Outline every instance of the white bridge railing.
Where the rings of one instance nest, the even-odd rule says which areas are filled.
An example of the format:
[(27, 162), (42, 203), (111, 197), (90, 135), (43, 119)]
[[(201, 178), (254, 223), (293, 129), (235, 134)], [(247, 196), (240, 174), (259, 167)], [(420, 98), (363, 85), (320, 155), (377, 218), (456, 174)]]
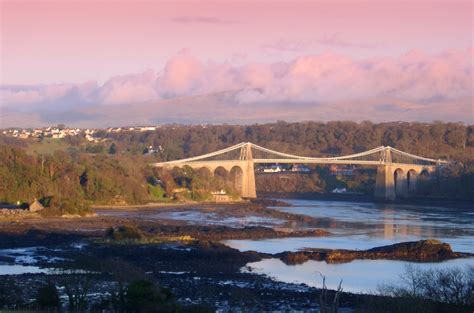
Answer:
[[(402, 163), (413, 164), (417, 162), (423, 162), (427, 165), (437, 165), (447, 163), (447, 161), (439, 160), (417, 156), (394, 148), (389, 146), (382, 146), (363, 152), (349, 155), (328, 157), (311, 157), (301, 156), (280, 152), (262, 147), (252, 143), (248, 142), (238, 144), (224, 149), (198, 156), (178, 160), (156, 163), (152, 164), (157, 167), (163, 166), (184, 165), (188, 163), (199, 162), (238, 161), (251, 161), (245, 157), (251, 155), (251, 160), (257, 163), (291, 163), (293, 162), (302, 163), (306, 162), (311, 163), (356, 164), (371, 164), (376, 165), (390, 163)], [(251, 149), (251, 153), (243, 153), (244, 149)], [(396, 161), (401, 158), (403, 162)]]

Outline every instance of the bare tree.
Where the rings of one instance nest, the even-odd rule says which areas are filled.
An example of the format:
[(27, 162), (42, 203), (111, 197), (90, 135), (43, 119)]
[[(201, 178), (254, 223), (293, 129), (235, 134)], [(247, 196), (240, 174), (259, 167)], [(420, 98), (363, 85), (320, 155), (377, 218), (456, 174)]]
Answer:
[(465, 269), (454, 267), (455, 268), (433, 269), (423, 270), (418, 267), (409, 264), (401, 276), (400, 284), (389, 284), (378, 287), (380, 294), (390, 296), (421, 299), (426, 299), (449, 304), (462, 305), (472, 305), (474, 302), (474, 267), (468, 265)]
[(63, 277), (63, 282), (66, 294), (68, 298), (69, 306), (69, 310), (72, 312), (86, 312), (88, 305), (88, 301), (87, 296), (90, 289), (92, 285), (92, 276), (88, 274), (83, 275), (71, 273), (67, 274), (67, 272)]
[(326, 278), (322, 273), (318, 273), (321, 275), (322, 279), (322, 289), (320, 295), (320, 312), (323, 313), (336, 313), (338, 312), (339, 304), (339, 298), (341, 294), (343, 291), (342, 284), (343, 280), (340, 280), (338, 287), (334, 294), (334, 296), (332, 300), (328, 298), (328, 291), (326, 283)]

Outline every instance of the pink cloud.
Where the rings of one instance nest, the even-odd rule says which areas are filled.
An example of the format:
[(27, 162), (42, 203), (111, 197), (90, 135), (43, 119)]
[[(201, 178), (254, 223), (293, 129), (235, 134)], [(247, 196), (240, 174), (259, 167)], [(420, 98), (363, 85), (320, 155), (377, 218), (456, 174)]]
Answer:
[(202, 77), (203, 67), (200, 61), (193, 56), (189, 50), (185, 49), (170, 59), (165, 66), (163, 75), (160, 80), (159, 84), (160, 84), (159, 88), (166, 96), (176, 96), (188, 94), (195, 91), (200, 86)]
[[(321, 108), (325, 105), (327, 110), (336, 118), (345, 113), (345, 120), (359, 115), (350, 110), (334, 111), (328, 105), (340, 108), (344, 105), (372, 106), (373, 116), (379, 116), (381, 112), (390, 111), (398, 114), (389, 116), (401, 116), (402, 112), (422, 112), (433, 117), (446, 116), (463, 116), (464, 112), (456, 112), (472, 105), (473, 82), (472, 48), (462, 50), (452, 50), (433, 55), (416, 50), (411, 51), (397, 58), (385, 57), (366, 59), (355, 59), (342, 55), (331, 53), (298, 57), (294, 61), (269, 64), (252, 62), (239, 66), (211, 61), (203, 62), (195, 57), (189, 50), (183, 50), (169, 60), (161, 72), (150, 70), (143, 73), (113, 77), (100, 87), (96, 83), (35, 86), (3, 86), (0, 90), (2, 106), (12, 109), (17, 105), (28, 106), (55, 104), (57, 108), (64, 100), (65, 106), (79, 108), (84, 104), (110, 107), (123, 104), (136, 104), (170, 99), (222, 94), (219, 101), (232, 113), (236, 104), (257, 108), (264, 105), (267, 109), (273, 103), (288, 103), (288, 110), (292, 103), (307, 103), (308, 108), (315, 105)], [(183, 106), (191, 109), (194, 100), (190, 100)]]
[(149, 70), (143, 73), (127, 75), (114, 77), (107, 81), (100, 89), (99, 95), (100, 103), (109, 105), (118, 104), (131, 104), (160, 99), (156, 89), (157, 74), (153, 70)]

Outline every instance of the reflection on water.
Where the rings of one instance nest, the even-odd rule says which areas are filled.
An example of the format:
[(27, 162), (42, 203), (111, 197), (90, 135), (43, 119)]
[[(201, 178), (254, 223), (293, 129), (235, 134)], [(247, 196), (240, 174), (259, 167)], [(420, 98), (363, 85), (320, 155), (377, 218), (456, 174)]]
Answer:
[(329, 228), (348, 227), (354, 228), (384, 225), (383, 229), (387, 232), (387, 236), (392, 236), (398, 233), (408, 232), (417, 235), (439, 231), (439, 229), (448, 229), (459, 232), (470, 231), (471, 235), (474, 230), (474, 217), (473, 212), (474, 208), (470, 209), (447, 208), (399, 204), (360, 203), (350, 202), (324, 201), (310, 200), (284, 200), (292, 205), (291, 207), (276, 207), (275, 209), (290, 213), (302, 214), (310, 216), (317, 217), (320, 221), (320, 226)]
[[(325, 237), (285, 238), (258, 240), (228, 240), (223, 243), (243, 251), (251, 250), (268, 253), (276, 253), (284, 251), (295, 251), (306, 248), (318, 248), (363, 250), (401, 242), (432, 238), (449, 243), (455, 251), (474, 253), (474, 215), (472, 210), (409, 205), (300, 200), (285, 200), (293, 205), (289, 207), (277, 207), (273, 209), (291, 213), (300, 214), (316, 217), (317, 221), (306, 225), (296, 224), (291, 225), (296, 229), (301, 228), (315, 227), (327, 230), (334, 235)], [(408, 262), (385, 260), (356, 260), (350, 263), (336, 264), (328, 264), (323, 261), (309, 261), (300, 265), (287, 265), (277, 259), (267, 259), (247, 265), (255, 272), (268, 275), (282, 281), (304, 283), (314, 286), (321, 286), (320, 272), (326, 276), (330, 288), (336, 288), (340, 280), (344, 279), (343, 286), (346, 291), (360, 292), (374, 290), (382, 283), (395, 282)], [(451, 260), (439, 263), (416, 263), (423, 268), (474, 265), (474, 258)]]
[[(404, 268), (409, 262), (402, 261), (382, 260), (356, 260), (349, 263), (337, 264), (329, 264), (323, 261), (309, 261), (303, 264), (297, 265), (287, 265), (278, 259), (266, 259), (261, 261), (247, 264), (248, 267), (242, 270), (266, 275), (280, 281), (291, 283), (304, 283), (310, 286), (321, 287), (322, 283), (321, 274), (325, 276), (327, 285), (329, 289), (336, 289), (341, 279), (343, 280), (343, 290), (353, 292), (376, 292), (378, 286), (382, 284), (395, 283), (399, 283), (399, 275), (404, 272)], [(462, 267), (469, 265), (474, 266), (474, 258), (469, 259), (463, 259), (451, 260), (439, 263), (417, 263), (416, 265), (423, 269), (435, 268)]]
[[(409, 205), (322, 201), (300, 200), (285, 200), (291, 203), (292, 207), (280, 207), (275, 209), (290, 213), (302, 214), (318, 218), (318, 222), (313, 226), (323, 228), (334, 234), (344, 238), (329, 239), (329, 242), (334, 241), (344, 240), (347, 244), (337, 248), (360, 249), (366, 249), (369, 242), (378, 245), (392, 244), (398, 242), (434, 238), (451, 244), (456, 251), (469, 252), (474, 252), (474, 220), (473, 209), (447, 208)], [(323, 239), (313, 244), (326, 243)], [(310, 247), (320, 247), (312, 245)]]
[[(294, 205), (290, 207), (279, 207), (273, 208), (281, 211), (317, 217), (317, 222), (311, 224), (311, 227), (318, 227), (329, 231), (334, 235), (327, 237), (293, 238), (262, 240), (230, 240), (225, 243), (242, 251), (251, 250), (270, 253), (278, 253), (286, 250), (293, 251), (309, 247), (314, 248), (353, 249), (364, 250), (379, 246), (388, 245), (400, 242), (424, 239), (437, 239), (450, 244), (455, 251), (474, 253), (474, 216), (472, 211), (466, 210), (423, 206), (365, 203), (299, 200), (284, 200)], [(303, 228), (309, 226), (294, 224), (294, 229)]]
[[(406, 241), (416, 241), (421, 238), (413, 235), (388, 239), (382, 237), (370, 236), (374, 234), (354, 234), (346, 236), (312, 237), (290, 238), (265, 239), (261, 240), (227, 240), (222, 243), (241, 251), (256, 251), (264, 253), (277, 253), (285, 251), (297, 251), (306, 248), (348, 249), (353, 250), (366, 250), (374, 247), (383, 246)], [(454, 251), (474, 253), (473, 237), (462, 237), (450, 238), (434, 237), (449, 243)]]

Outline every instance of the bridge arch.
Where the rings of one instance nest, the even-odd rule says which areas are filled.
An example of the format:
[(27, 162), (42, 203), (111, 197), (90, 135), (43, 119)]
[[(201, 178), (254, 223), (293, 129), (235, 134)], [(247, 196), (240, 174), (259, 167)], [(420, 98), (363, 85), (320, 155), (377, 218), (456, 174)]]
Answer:
[(222, 166), (217, 166), (214, 170), (213, 174), (214, 178), (215, 188), (218, 190), (225, 189), (223, 190), (227, 189), (227, 185), (229, 176), (229, 172)]
[(414, 169), (410, 169), (407, 173), (407, 188), (408, 194), (412, 194), (416, 193), (417, 185), (418, 174)]
[(422, 179), (426, 180), (430, 178), (430, 173), (428, 169), (423, 169), (420, 173), (420, 179)]
[(243, 170), (240, 166), (236, 165), (231, 168), (231, 169), (229, 173), (229, 177), (232, 184), (233, 189), (234, 189), (240, 193), (238, 194), (242, 194), (243, 190), (243, 174), (244, 176)]
[(195, 171), (197, 173), (201, 176), (209, 179), (213, 177), (214, 173), (214, 169), (210, 167), (203, 166), (203, 167), (196, 168)]
[(398, 196), (406, 196), (407, 192), (407, 181), (405, 172), (401, 168), (397, 168), (394, 172), (394, 183), (395, 195)]

